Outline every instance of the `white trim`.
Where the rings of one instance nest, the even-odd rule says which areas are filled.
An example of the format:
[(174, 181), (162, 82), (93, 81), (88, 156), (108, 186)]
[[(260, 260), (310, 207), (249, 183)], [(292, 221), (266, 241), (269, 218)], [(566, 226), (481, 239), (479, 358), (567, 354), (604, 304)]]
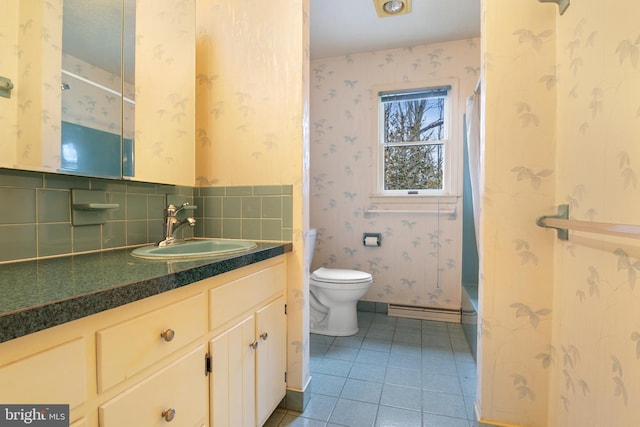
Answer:
[[(370, 202), (374, 205), (382, 205), (398, 203), (417, 203), (425, 205), (439, 201), (446, 203), (457, 203), (457, 195), (460, 191), (459, 187), (459, 181), (462, 146), (460, 126), (462, 116), (459, 110), (459, 83), (457, 78), (448, 78), (444, 79), (437, 79), (420, 82), (386, 84), (373, 87), (371, 93), (374, 119), (372, 121), (372, 169)], [(443, 190), (422, 190), (415, 194), (403, 194), (398, 191), (382, 191), (382, 176), (384, 169), (382, 151), (379, 141), (380, 126), (383, 121), (383, 114), (380, 107), (379, 94), (385, 92), (433, 88), (446, 86), (450, 87), (446, 105), (450, 122), (446, 124), (447, 137), (444, 141)]]

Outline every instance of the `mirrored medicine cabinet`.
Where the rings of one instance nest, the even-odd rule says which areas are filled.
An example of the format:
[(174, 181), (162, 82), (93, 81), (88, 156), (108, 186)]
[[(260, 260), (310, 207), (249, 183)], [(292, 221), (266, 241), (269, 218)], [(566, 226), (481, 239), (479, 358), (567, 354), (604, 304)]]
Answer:
[[(0, 76), (10, 78), (14, 87), (8, 100), (0, 99), (0, 104), (9, 105), (14, 111), (0, 120), (9, 121), (14, 131), (0, 134), (6, 141), (0, 149), (0, 167), (117, 179), (125, 179), (181, 185), (193, 185), (195, 156), (195, 0), (184, 1), (178, 9), (173, 0), (63, 0), (56, 2), (9, 0), (8, 14), (5, 18), (15, 40), (15, 54), (7, 59), (8, 69), (0, 69)], [(180, 146), (192, 146), (174, 153), (169, 147), (179, 138)], [(172, 114), (179, 119), (167, 120), (166, 114)], [(145, 159), (141, 167), (138, 159)]]

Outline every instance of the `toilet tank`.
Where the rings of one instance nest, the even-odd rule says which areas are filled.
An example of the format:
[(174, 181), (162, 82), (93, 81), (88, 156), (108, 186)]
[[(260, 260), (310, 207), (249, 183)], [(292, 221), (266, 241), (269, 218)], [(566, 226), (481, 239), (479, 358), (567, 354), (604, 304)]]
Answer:
[(305, 261), (307, 270), (310, 271), (314, 252), (317, 229), (309, 229), (307, 237), (307, 244), (305, 248)]

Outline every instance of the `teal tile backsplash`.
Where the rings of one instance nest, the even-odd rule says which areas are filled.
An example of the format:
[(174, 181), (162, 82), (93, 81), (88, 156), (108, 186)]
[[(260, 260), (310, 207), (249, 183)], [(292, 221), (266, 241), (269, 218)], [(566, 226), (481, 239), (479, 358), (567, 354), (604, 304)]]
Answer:
[(203, 209), (196, 210), (196, 219), (200, 225), (196, 225), (196, 236), (204, 237), (240, 238), (244, 239), (288, 241), (292, 240), (292, 185), (269, 185), (265, 186), (200, 187), (194, 190), (194, 203)]
[[(29, 259), (127, 247), (157, 242), (163, 238), (163, 210), (169, 202), (178, 206), (186, 201), (198, 208), (183, 212), (197, 219), (196, 228), (182, 230), (182, 237), (216, 237), (261, 240), (290, 241), (292, 237), (292, 185), (209, 187), (185, 187), (120, 180), (103, 179), (5, 169), (0, 168), (0, 200), (12, 209), (4, 209), (0, 216), (0, 238), (5, 244), (0, 247), (0, 262), (13, 262)], [(105, 224), (77, 226), (71, 225), (71, 189), (105, 190), (108, 203), (117, 203), (121, 208), (109, 210)]]

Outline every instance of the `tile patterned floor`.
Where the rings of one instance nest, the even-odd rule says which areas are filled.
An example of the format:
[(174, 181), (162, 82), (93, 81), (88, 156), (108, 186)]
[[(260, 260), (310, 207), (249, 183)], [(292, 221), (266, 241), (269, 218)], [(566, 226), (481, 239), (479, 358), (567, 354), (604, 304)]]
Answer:
[(461, 326), (457, 324), (389, 317), (380, 313), (358, 312), (360, 332), (353, 337), (330, 337), (311, 334), (310, 367), (312, 377), (310, 402), (302, 413), (281, 409), (277, 409), (265, 425), (269, 427), (326, 427), (341, 426), (364, 427), (474, 427), (482, 425), (474, 421), (473, 398), (475, 394), (476, 374), (475, 365)]

